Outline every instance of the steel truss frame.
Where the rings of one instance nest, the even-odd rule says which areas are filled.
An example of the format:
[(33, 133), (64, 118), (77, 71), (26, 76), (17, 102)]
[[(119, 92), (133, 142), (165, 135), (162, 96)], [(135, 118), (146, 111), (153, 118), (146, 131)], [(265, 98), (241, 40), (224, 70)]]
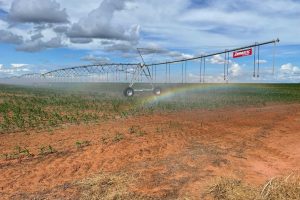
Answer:
[[(228, 77), (230, 53), (233, 52), (250, 48), (254, 48), (254, 61), (253, 76), (259, 78), (260, 63), (256, 61), (259, 60), (260, 51), (260, 47), (264, 45), (270, 44), (274, 44), (273, 59), (273, 72), (274, 74), (275, 60), (275, 52), (276, 44), (280, 42), (278, 38), (276, 40), (266, 41), (268, 42), (256, 43), (250, 45), (232, 49), (228, 49), (214, 53), (201, 55), (196, 57), (163, 62), (153, 63), (146, 64), (139, 49), (138, 50), (139, 53), (143, 62), (141, 63), (117, 63), (99, 64), (78, 66), (58, 69), (41, 74), (34, 73), (22, 75), (17, 78), (26, 79), (44, 79), (61, 78), (70, 77), (68, 78), (77, 77), (84, 77), (96, 75), (103, 75), (112, 73), (116, 73), (116, 75), (121, 72), (126, 74), (126, 82), (129, 74), (132, 76), (129, 84), (129, 88), (133, 88), (133, 86), (137, 83), (140, 76), (144, 76), (150, 84), (151, 88), (145, 89), (133, 89), (138, 92), (144, 91), (155, 91), (154, 76), (156, 80), (156, 69), (153, 73), (153, 69), (159, 66), (166, 65), (166, 78), (170, 80), (170, 65), (177, 63), (182, 63), (182, 74), (184, 73), (183, 70), (185, 67), (185, 74), (186, 72), (186, 65), (187, 61), (191, 61), (200, 60), (200, 82), (205, 82), (206, 58), (211, 57), (217, 55), (224, 55), (224, 80), (228, 82)], [(152, 68), (152, 73), (149, 69)], [(181, 81), (184, 81), (183, 76)], [(169, 72), (169, 77), (167, 75)], [(185, 81), (186, 83), (186, 76)]]

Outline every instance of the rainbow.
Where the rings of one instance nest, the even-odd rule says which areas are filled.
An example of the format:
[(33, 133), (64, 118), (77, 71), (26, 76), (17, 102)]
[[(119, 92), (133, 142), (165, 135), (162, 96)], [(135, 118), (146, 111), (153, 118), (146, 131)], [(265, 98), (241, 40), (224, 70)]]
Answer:
[(150, 95), (141, 100), (141, 104), (144, 105), (152, 105), (157, 103), (161, 101), (171, 100), (173, 98), (177, 95), (183, 94), (187, 92), (199, 92), (199, 91), (203, 92), (211, 90), (211, 89), (222, 88), (226, 87), (226, 85), (224, 84), (183, 84), (185, 85), (180, 85), (175, 87), (166, 89), (166, 91), (162, 91), (162, 93), (160, 96)]
[(161, 92), (163, 93), (159, 96), (151, 95), (145, 97), (141, 100), (141, 104), (144, 106), (149, 106), (154, 105), (159, 102), (164, 101), (172, 100), (174, 97), (187, 92), (203, 92), (212, 91), (218, 89), (222, 89), (226, 90), (227, 89), (240, 88), (247, 89), (245, 88), (258, 89), (262, 89), (267, 88), (270, 86), (266, 84), (249, 84), (245, 83), (241, 84), (221, 84), (223, 83), (217, 84), (208, 84), (210, 83), (204, 84), (196, 84), (190, 83), (192, 84), (176, 85), (178, 86), (172, 88), (168, 88), (164, 91)]

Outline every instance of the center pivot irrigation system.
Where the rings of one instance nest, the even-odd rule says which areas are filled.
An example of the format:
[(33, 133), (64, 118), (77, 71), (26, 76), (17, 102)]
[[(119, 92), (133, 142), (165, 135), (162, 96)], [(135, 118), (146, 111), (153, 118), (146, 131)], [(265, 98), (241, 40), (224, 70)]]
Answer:
[[(124, 90), (124, 95), (128, 97), (134, 96), (135, 92), (143, 92), (145, 91), (152, 92), (156, 95), (161, 95), (161, 88), (156, 86), (156, 82), (157, 74), (156, 67), (161, 66), (165, 66), (166, 80), (170, 80), (170, 65), (177, 64), (181, 65), (181, 69), (182, 83), (186, 82), (186, 66), (188, 61), (196, 61), (199, 63), (200, 71), (200, 83), (204, 83), (206, 74), (206, 58), (220, 55), (224, 55), (224, 81), (228, 82), (230, 58), (230, 52), (233, 58), (237, 58), (247, 56), (254, 56), (253, 69), (253, 77), (259, 78), (260, 74), (260, 47), (264, 45), (274, 44), (273, 57), (273, 73), (274, 75), (275, 63), (275, 51), (276, 45), (281, 40), (277, 39), (272, 41), (263, 42), (232, 49), (226, 49), (226, 50), (208, 54), (204, 54), (199, 56), (185, 59), (180, 59), (171, 61), (152, 63), (146, 64), (139, 48), (138, 50), (139, 54), (142, 60), (142, 63), (117, 63), (99, 64), (79, 66), (54, 70), (43, 74), (26, 74), (15, 78), (31, 79), (38, 78), (49, 81), (53, 80), (66, 81), (62, 79), (80, 77), (97, 77), (101, 76), (101, 80), (109, 81), (109, 74), (115, 74), (115, 80), (120, 80), (120, 74), (125, 75), (125, 79), (126, 81), (130, 80), (129, 86)], [(133, 87), (139, 81), (141, 77), (145, 77), (151, 87), (139, 89)]]

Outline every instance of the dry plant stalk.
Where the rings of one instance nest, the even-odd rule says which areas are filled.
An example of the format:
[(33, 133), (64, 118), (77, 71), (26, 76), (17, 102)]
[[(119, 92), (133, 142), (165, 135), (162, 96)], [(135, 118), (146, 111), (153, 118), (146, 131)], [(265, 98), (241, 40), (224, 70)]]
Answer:
[(299, 173), (292, 173), (285, 177), (275, 177), (271, 179), (265, 184), (259, 187), (249, 185), (244, 183), (240, 180), (229, 178), (223, 178), (225, 177), (220, 178), (214, 182), (207, 192), (213, 199), (218, 200), (241, 200), (239, 199), (248, 200), (300, 200), (300, 178)]

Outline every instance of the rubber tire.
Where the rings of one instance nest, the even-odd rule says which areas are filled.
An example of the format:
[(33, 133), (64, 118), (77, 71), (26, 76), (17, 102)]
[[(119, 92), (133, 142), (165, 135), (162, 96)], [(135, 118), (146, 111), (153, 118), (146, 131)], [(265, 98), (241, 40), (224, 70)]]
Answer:
[(134, 95), (134, 89), (130, 87), (129, 87), (125, 89), (123, 93), (125, 97), (133, 97)]
[(156, 96), (160, 96), (162, 91), (160, 87), (155, 87), (157, 88), (154, 88), (153, 92)]

